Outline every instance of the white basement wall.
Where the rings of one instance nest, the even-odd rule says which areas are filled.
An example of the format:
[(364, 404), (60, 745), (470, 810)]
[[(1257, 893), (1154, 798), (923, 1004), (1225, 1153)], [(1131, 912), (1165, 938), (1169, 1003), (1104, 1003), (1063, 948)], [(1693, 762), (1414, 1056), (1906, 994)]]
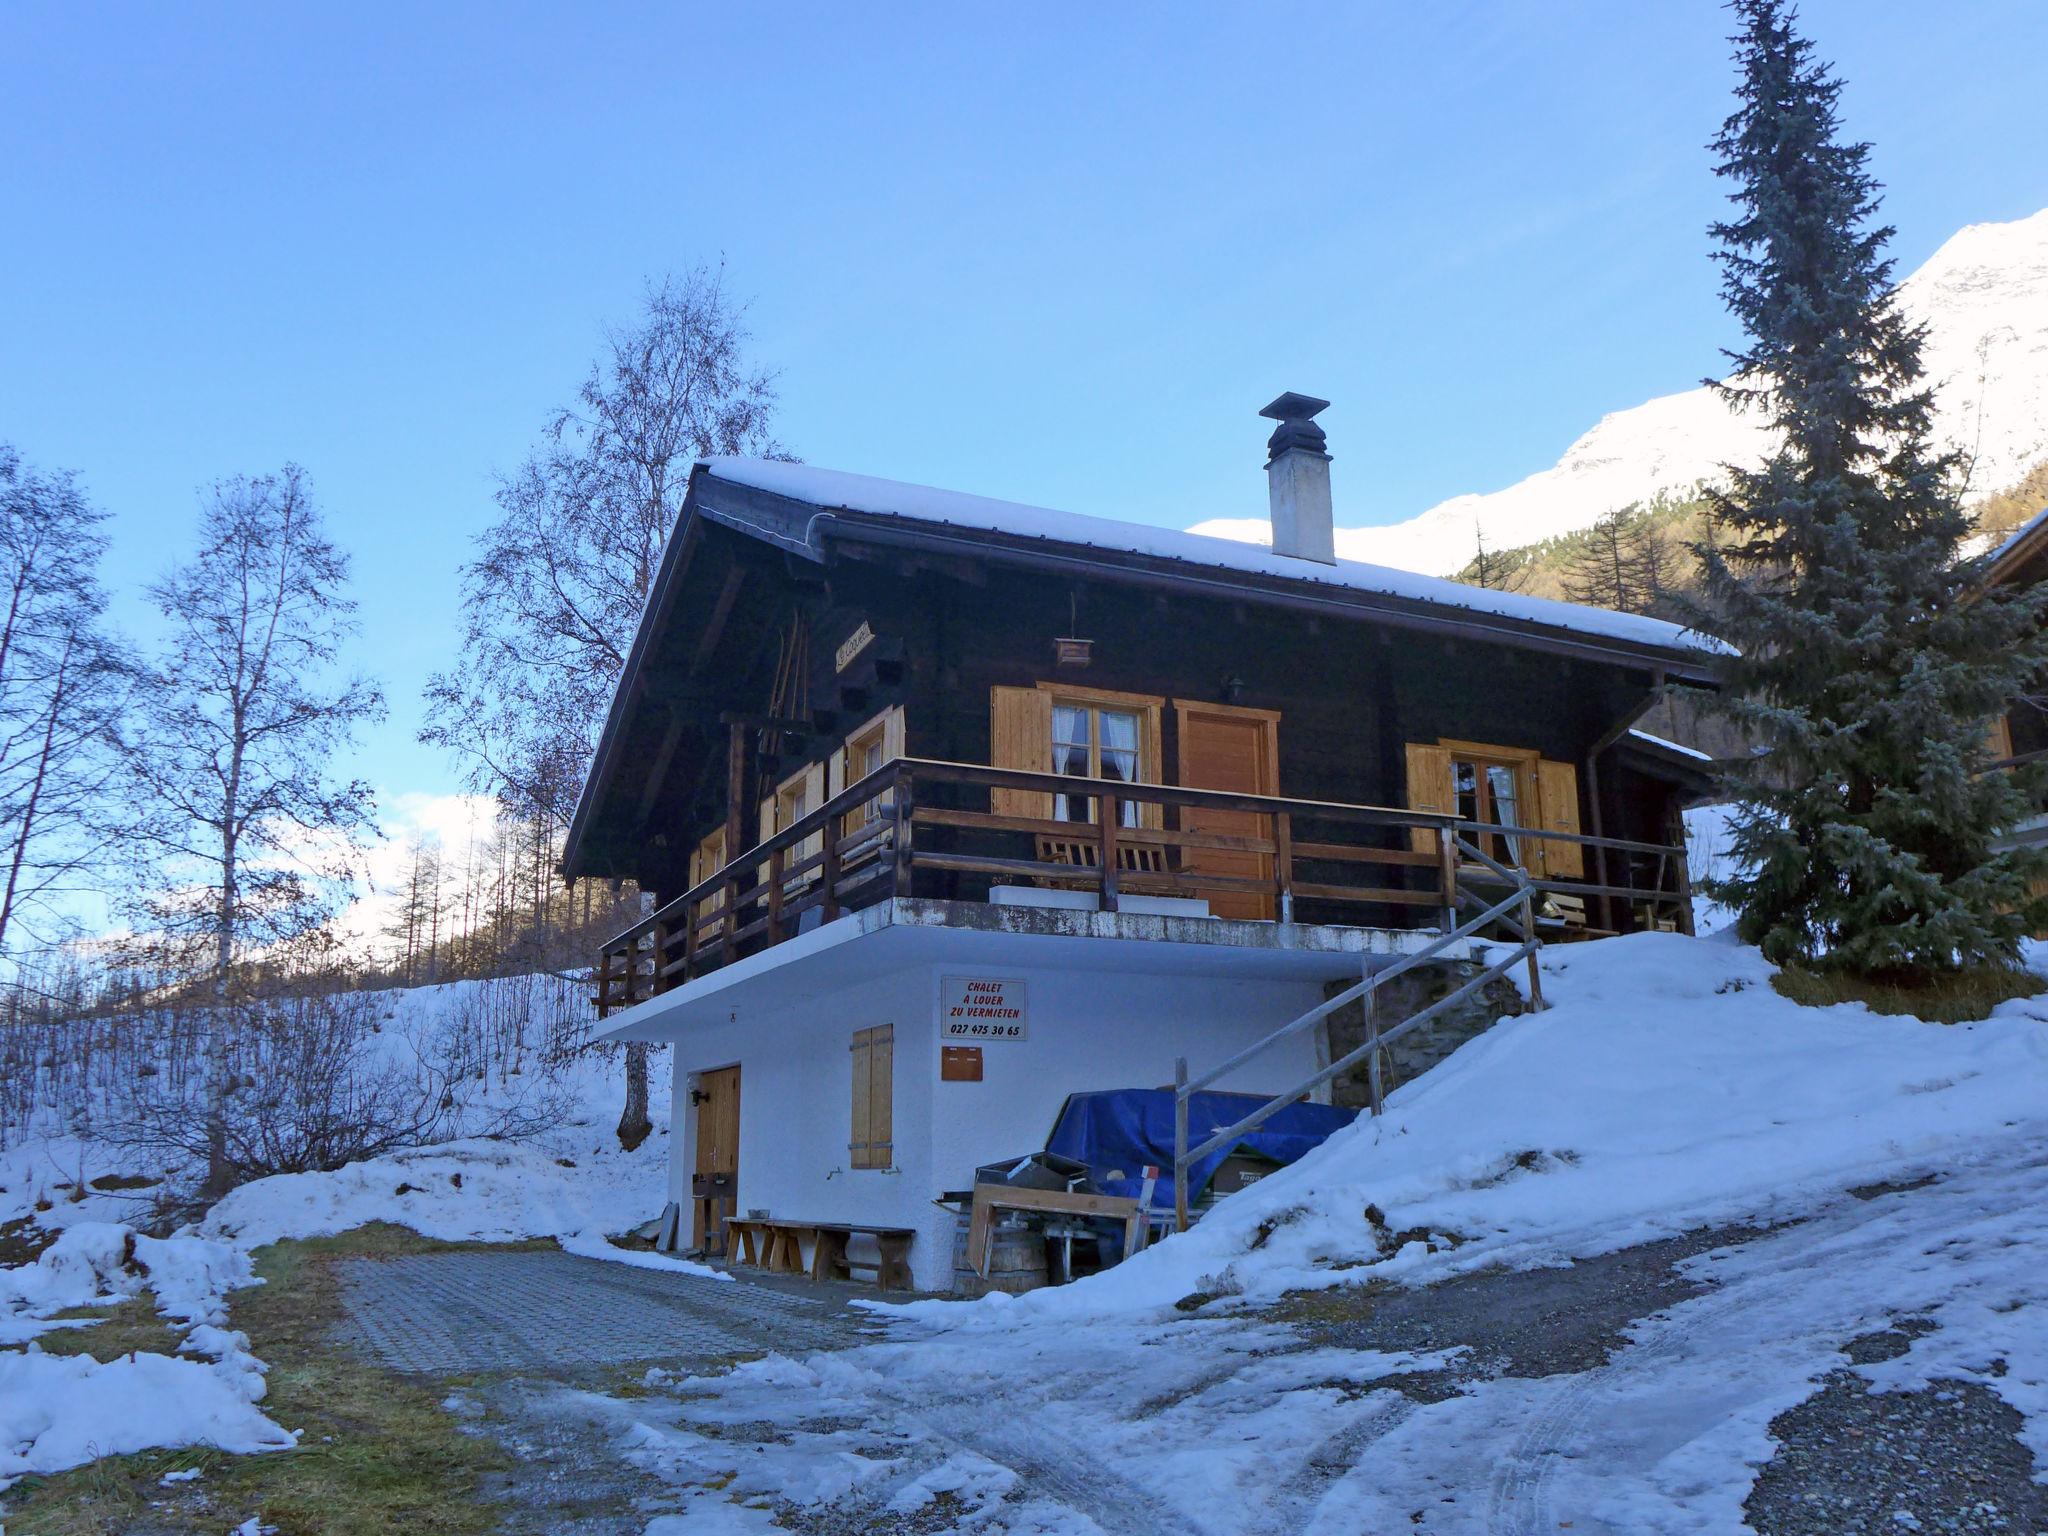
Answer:
[[(754, 1009), (743, 1022), (693, 1023), (674, 1037), (675, 1113), (669, 1196), (687, 1206), (697, 1126), (688, 1093), (698, 1073), (737, 1064), (741, 1067), (738, 1209), (777, 1216), (915, 1228), (911, 1265), (919, 1289), (950, 1289), (955, 1219), (931, 1203), (942, 1190), (968, 1188), (978, 1165), (1042, 1148), (1066, 1094), (1078, 1091), (1169, 1085), (1179, 1055), (1199, 1074), (1322, 1000), (1319, 982), (978, 965), (919, 964), (770, 1013)], [(942, 977), (966, 973), (1022, 980), (1027, 1004), (1026, 1038), (983, 1044), (983, 1082), (941, 1082), (937, 1013)], [(850, 1169), (852, 1034), (883, 1022), (894, 1025), (893, 1168)], [(1314, 1072), (1315, 1031), (1302, 1031), (1217, 1087), (1273, 1093)]]

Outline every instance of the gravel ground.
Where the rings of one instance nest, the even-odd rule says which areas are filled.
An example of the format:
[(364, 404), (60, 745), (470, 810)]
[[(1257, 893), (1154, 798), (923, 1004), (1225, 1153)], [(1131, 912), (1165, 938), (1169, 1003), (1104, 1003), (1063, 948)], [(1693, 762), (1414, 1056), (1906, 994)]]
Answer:
[[(1980, 1383), (1944, 1380), (1923, 1391), (1877, 1393), (1851, 1368), (1830, 1372), (1815, 1395), (1773, 1421), (1769, 1429), (1782, 1448), (1763, 1470), (1744, 1508), (1746, 1522), (1761, 1536), (1892, 1536), (1921, 1532), (2048, 1536), (2048, 1488), (2034, 1481), (2033, 1456), (2018, 1438), (2021, 1415)], [(1843, 1351), (1854, 1363), (1870, 1363), (1904, 1354), (1912, 1339), (1928, 1331), (1927, 1323), (1912, 1318), (1890, 1330), (1853, 1339)]]
[[(1357, 1349), (1422, 1352), (1464, 1346), (1470, 1351), (1454, 1374), (1456, 1380), (1502, 1375), (1531, 1378), (1588, 1371), (1604, 1364), (1625, 1341), (1624, 1329), (1634, 1322), (1707, 1292), (1712, 1285), (1675, 1272), (1683, 1260), (1757, 1239), (1764, 1228), (1728, 1227), (1704, 1230), (1552, 1269), (1481, 1272), (1418, 1289), (1380, 1283), (1295, 1295), (1264, 1317), (1288, 1324), (1315, 1344)], [(1388, 1383), (1413, 1386), (1417, 1396), (1436, 1397), (1454, 1389), (1455, 1381), (1435, 1376)]]

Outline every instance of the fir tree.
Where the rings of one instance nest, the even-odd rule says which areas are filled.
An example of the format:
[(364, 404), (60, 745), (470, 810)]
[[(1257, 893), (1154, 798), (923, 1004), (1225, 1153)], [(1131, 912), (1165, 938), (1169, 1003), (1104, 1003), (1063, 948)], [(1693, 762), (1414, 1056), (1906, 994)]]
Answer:
[(1699, 548), (1713, 625), (1743, 652), (1728, 668), (1725, 710), (1767, 753), (1727, 765), (1740, 804), (1733, 843), (1747, 872), (1720, 889), (1740, 910), (1738, 933), (1772, 959), (1917, 982), (1975, 964), (2008, 962), (2041, 912), (2027, 885), (2043, 866), (2037, 854), (1992, 849), (1996, 832), (2028, 815), (2043, 786), (2032, 774), (1988, 773), (1987, 725), (2048, 663), (2040, 596), (1978, 590), (1982, 561), (1965, 559), (1960, 463), (1933, 443), (1920, 329), (1905, 321), (1895, 301), (1867, 144), (1841, 140), (1840, 83), (1795, 29), (1796, 13), (1782, 0), (1734, 0), (1740, 103), (1714, 142), (1735, 214), (1714, 226), (1724, 296), (1748, 338), (1724, 391), (1738, 406), (1767, 414), (1783, 446), (1758, 470), (1737, 472), (1711, 502), (1714, 541)]

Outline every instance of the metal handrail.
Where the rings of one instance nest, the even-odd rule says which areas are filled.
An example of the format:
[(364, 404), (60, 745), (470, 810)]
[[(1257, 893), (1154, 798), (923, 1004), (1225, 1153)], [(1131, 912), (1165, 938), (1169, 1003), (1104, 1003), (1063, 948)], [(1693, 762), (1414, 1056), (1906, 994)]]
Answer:
[[(1174, 1191), (1176, 1228), (1184, 1232), (1189, 1224), (1187, 1174), (1195, 1160), (1261, 1126), (1272, 1116), (1366, 1058), (1372, 1071), (1371, 1113), (1376, 1116), (1384, 1110), (1377, 1054), (1384, 1046), (1457, 1003), (1525, 958), (1529, 966), (1532, 1009), (1544, 1009), (1537, 955), (1542, 946), (1535, 930), (1533, 903), (1536, 884), (1524, 871), (1499, 864), (1458, 838), (1458, 844), (1514, 884), (1509, 894), (1473, 917), (1442, 932), (1431, 943), (1308, 1010), (1197, 1079), (1189, 1079), (1186, 1057), (1176, 1062)], [(1214, 1133), (1192, 1151), (1188, 1145), (1189, 1104), (1193, 1095), (1280, 1041), (1287, 1039), (1354, 1001), (1362, 1002), (1368, 1023), (1366, 1041), (1284, 1093), (1270, 1098), (1236, 1123)], [(1380, 986), (1432, 960), (1492, 922), (1502, 920), (1513, 907), (1520, 907), (1522, 943), (1476, 976), (1383, 1034), (1378, 1027), (1376, 1000)]]

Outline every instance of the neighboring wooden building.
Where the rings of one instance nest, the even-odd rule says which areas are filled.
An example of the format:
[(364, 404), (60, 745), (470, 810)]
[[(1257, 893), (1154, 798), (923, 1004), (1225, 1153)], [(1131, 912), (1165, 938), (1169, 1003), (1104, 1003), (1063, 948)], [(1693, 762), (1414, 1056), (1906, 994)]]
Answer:
[[(1660, 622), (1335, 560), (1319, 401), (1288, 395), (1269, 409), (1274, 549), (1050, 511), (788, 463), (717, 458), (696, 467), (567, 839), (567, 876), (636, 881), (660, 909), (607, 949), (599, 991), (619, 1036), (677, 1042), (677, 1200), (694, 1190), (701, 1128), (737, 1104), (738, 1163), (698, 1212), (699, 1238), (714, 1238), (720, 1208), (889, 1213), (924, 1233), (912, 1267), (930, 1285), (949, 1263), (927, 1202), (970, 1178), (975, 1162), (1037, 1146), (1067, 1091), (1165, 1082), (1175, 1055), (1221, 1060), (1347, 978), (1440, 929), (1490, 859), (1541, 881), (1553, 937), (1690, 925), (1680, 810), (1703, 786), (1694, 763), (1629, 733), (1667, 680), (1711, 681), (1719, 643)], [(947, 1033), (948, 988), (973, 975), (1014, 982), (1032, 1000), (1022, 1041)], [(1312, 1041), (1237, 1082), (1274, 1092), (1313, 1069)], [(892, 1192), (872, 1183), (875, 1169), (905, 1172)]]
[[(1987, 586), (2032, 587), (2048, 577), (2048, 507), (2012, 533), (1991, 555), (1984, 577)], [(2007, 713), (1994, 722), (1989, 750), (2005, 764), (2037, 760), (2048, 751), (2048, 708), (2043, 708), (2048, 688), (2038, 695), (2014, 701)], [(2007, 834), (2006, 842), (2022, 844), (2048, 843), (2048, 813), (2031, 818)]]

